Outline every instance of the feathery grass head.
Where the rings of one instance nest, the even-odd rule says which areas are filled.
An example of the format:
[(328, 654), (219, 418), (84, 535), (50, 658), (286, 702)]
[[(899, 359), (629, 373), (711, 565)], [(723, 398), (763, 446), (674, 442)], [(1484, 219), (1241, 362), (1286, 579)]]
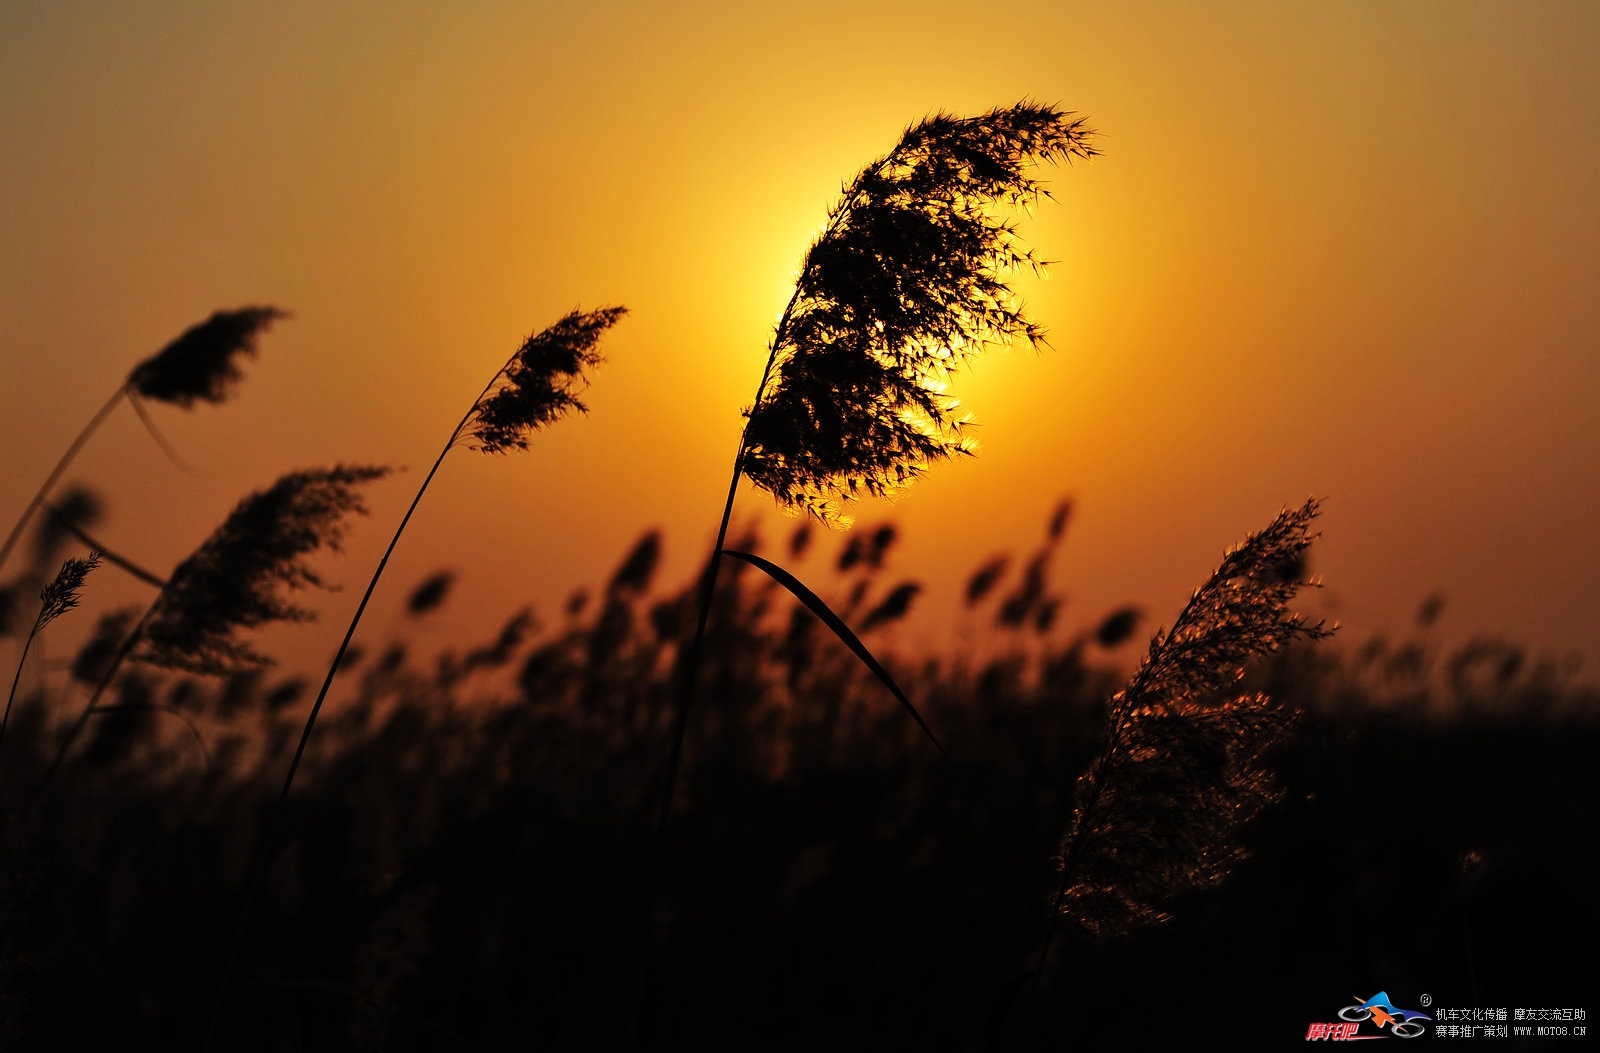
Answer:
[(647, 593), (660, 563), (662, 554), (662, 532), (658, 529), (651, 529), (642, 536), (614, 573), (607, 587), (607, 596), (627, 595), (637, 597)]
[(896, 147), (857, 176), (831, 214), (825, 231), (807, 253), (790, 307), (777, 327), (768, 379), (748, 417), (743, 465), (745, 475), (787, 507), (830, 520), (839, 518), (837, 503), (865, 493), (882, 497), (911, 482), (929, 463), (972, 451), (956, 401), (943, 394), (944, 379), (962, 362), (991, 344), (1042, 343), (1043, 330), (1026, 317), (1006, 278), (1013, 270), (1043, 266), (1033, 252), (1022, 247), (1012, 222), (996, 215), (992, 209), (1027, 207), (1044, 193), (1030, 173), (1036, 164), (1096, 155), (1085, 121), (1059, 109), (1026, 103), (968, 118), (938, 114), (907, 130)]
[(586, 312), (573, 311), (549, 327), (527, 338), (473, 409), (466, 427), (474, 437), (476, 448), (492, 454), (527, 448), (527, 433), (561, 418), (569, 411), (586, 412), (578, 396), (587, 385), (585, 369), (595, 367), (602, 359), (597, 349), (600, 337), (626, 313), (626, 308), (615, 307)]
[(456, 576), (454, 571), (445, 570), (434, 573), (413, 589), (406, 603), (405, 612), (408, 617), (419, 617), (440, 607), (445, 601), (455, 582)]
[(313, 614), (285, 600), (284, 592), (324, 584), (304, 559), (322, 546), (338, 551), (347, 514), (365, 512), (358, 487), (388, 474), (388, 469), (361, 465), (293, 472), (240, 502), (222, 525), (173, 574), (159, 596), (146, 623), (138, 659), (163, 667), (216, 675), (270, 663), (237, 637), (237, 631), (276, 621), (306, 621)]
[(1260, 755), (1287, 734), (1295, 715), (1258, 693), (1230, 695), (1249, 662), (1298, 639), (1329, 635), (1322, 622), (1310, 623), (1288, 607), (1304, 582), (1305, 551), (1315, 536), (1307, 530), (1318, 509), (1313, 500), (1297, 510), (1285, 510), (1269, 526), (1226, 554), (1222, 564), (1194, 595), (1169, 632), (1157, 632), (1141, 665), (1109, 705), (1107, 742), (1096, 765), (1079, 780), (1077, 809), (1059, 855), (1063, 881), (1056, 909), (1092, 932), (1115, 934), (1167, 918), (1158, 904), (1178, 892), (1219, 883), (1246, 853), (1233, 837), (1236, 827), (1278, 797)]
[(138, 364), (129, 375), (127, 387), (140, 396), (189, 408), (197, 399), (217, 404), (224, 401), (242, 374), (236, 362), (240, 355), (255, 355), (257, 336), (268, 329), (273, 322), (288, 317), (287, 312), (270, 305), (215, 312), (209, 319), (190, 328), (156, 354)]
[(79, 592), (88, 573), (97, 567), (101, 561), (100, 553), (94, 551), (85, 559), (70, 558), (64, 561), (56, 577), (41, 590), (41, 606), (33, 631), (37, 633), (53, 620), (78, 605)]
[(913, 602), (920, 593), (922, 588), (920, 584), (915, 582), (904, 582), (897, 586), (875, 607), (867, 613), (861, 622), (859, 632), (865, 633), (885, 625), (899, 621), (907, 615)]

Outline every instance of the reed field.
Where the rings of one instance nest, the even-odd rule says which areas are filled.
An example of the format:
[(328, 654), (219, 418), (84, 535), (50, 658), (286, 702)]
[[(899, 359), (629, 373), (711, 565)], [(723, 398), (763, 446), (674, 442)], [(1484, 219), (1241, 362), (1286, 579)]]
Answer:
[[(1101, 147), (1085, 117), (1025, 101), (974, 116), (930, 115), (846, 183), (800, 268), (752, 393), (712, 547), (689, 581), (662, 580), (666, 547), (704, 542), (648, 530), (569, 598), (532, 594), (489, 640), (448, 646), (458, 572), (414, 565), (402, 539), (436, 475), (461, 456), (540, 456), (540, 432), (583, 410), (624, 307), (576, 309), (522, 340), (449, 432), (376, 567), (349, 566), (340, 546), (389, 466), (340, 463), (293, 470), (246, 494), (187, 560), (152, 568), (118, 540), (138, 508), (112, 509), (68, 474), (77, 453), (125, 401), (163, 447), (160, 413), (226, 402), (290, 312), (268, 305), (218, 311), (133, 367), (18, 515), (0, 554), (0, 631), (15, 662), (0, 733), (0, 1049), (448, 1050), (605, 1049), (1108, 1049), (1211, 1032), (1232, 1043), (1301, 1041), (1310, 1022), (1383, 988), (1452, 1005), (1584, 1005), (1600, 920), (1590, 888), (1600, 701), (1571, 668), (1504, 639), (1443, 649), (1431, 635), (1445, 599), (1424, 600), (1408, 634), (1359, 640), (1305, 613), (1320, 528), (1318, 500), (1293, 495), (1215, 543), (1216, 562), (1193, 568), (1192, 599), (1174, 610), (1080, 610), (1057, 569), (1074, 524), (1064, 498), (1029, 551), (975, 560), (956, 609), (960, 644), (936, 647), (907, 629), (923, 589), (895, 569), (901, 534), (880, 501), (974, 448), (968, 417), (943, 384), (991, 347), (1047, 345), (1009, 281), (1045, 264), (1018, 234), (1017, 214), (1052, 206), (1037, 173), (1054, 165), (1058, 194)], [(317, 590), (368, 581), (347, 627), (326, 624), (326, 671), (281, 666), (255, 637), (273, 623), (315, 621)], [(781, 536), (741, 525), (741, 486), (796, 513)], [(149, 603), (122, 609), (97, 601), (97, 583), (115, 573), (140, 580)], [(359, 630), (378, 588), (409, 597), (396, 623)], [(70, 619), (73, 648), (38, 655)]]

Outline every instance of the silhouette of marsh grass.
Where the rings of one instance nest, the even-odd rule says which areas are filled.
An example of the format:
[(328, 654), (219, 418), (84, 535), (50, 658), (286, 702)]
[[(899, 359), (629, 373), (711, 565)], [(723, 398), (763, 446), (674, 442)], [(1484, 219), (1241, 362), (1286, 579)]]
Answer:
[[(658, 939), (661, 1043), (812, 1048), (841, 1040), (965, 1048), (1116, 1047), (1126, 1041), (1125, 997), (1138, 989), (1148, 1035), (1190, 1035), (1195, 1018), (1246, 980), (1262, 1001), (1261, 1028), (1305, 1024), (1306, 1005), (1363, 961), (1388, 961), (1447, 987), (1461, 980), (1460, 917), (1486, 917), (1473, 936), (1483, 985), (1512, 984), (1509, 969), (1554, 990), (1597, 930), (1570, 835), (1599, 796), (1586, 756), (1600, 741), (1581, 691), (1556, 692), (1569, 718), (1524, 718), (1518, 693), (1538, 687), (1531, 659), (1498, 712), (1449, 717), (1437, 702), (1413, 716), (1386, 708), (1385, 690), (1410, 691), (1410, 679), (1353, 679), (1360, 653), (1285, 646), (1236, 686), (1307, 715), (1275, 756), (1284, 802), (1234, 835), (1252, 856), (1221, 886), (1159, 902), (1174, 921), (1113, 940), (1069, 926), (1041, 993), (995, 1013), (1010, 978), (1031, 969), (1058, 872), (1050, 861), (1075, 800), (1069, 773), (1093, 766), (1108, 722), (1105, 703), (1127, 679), (1094, 641), (1101, 613), (1066, 608), (1049, 633), (995, 623), (979, 649), (890, 651), (882, 628), (866, 637), (940, 732), (963, 747), (964, 779), (952, 781), (863, 667), (822, 630), (793, 633), (795, 603), (752, 571), (721, 581), (706, 653), (706, 708), (675, 819), (675, 866), (690, 878), (663, 886)], [(640, 541), (576, 615), (556, 613), (504, 648), (500, 631), (442, 661), (414, 644), (398, 656), (381, 640), (340, 681), (291, 804), (220, 1029), (230, 1048), (616, 1048), (631, 966), (611, 952), (635, 938), (627, 903), (651, 833), (660, 759), (672, 730), (673, 665), (693, 634), (697, 583), (633, 585)], [(149, 723), (120, 728), (117, 751), (97, 757), (88, 749), (29, 817), (7, 810), (0, 896), (19, 907), (4, 914), (15, 1046), (193, 1047), (214, 990), (218, 932), (232, 919), (305, 708), (268, 701), (292, 683), (262, 669), (209, 679), (145, 668), (116, 684), (112, 706), (140, 698), (179, 706), (206, 730), (215, 761), (200, 772), (175, 732)], [(7, 746), (14, 777), (36, 772), (55, 742), (36, 696), (20, 699)], [(832, 606), (865, 583), (864, 610), (896, 588), (892, 556), (818, 581)], [(1353, 829), (1352, 817), (1427, 815), (1400, 842)], [(1329, 917), (1406, 918), (1406, 940)], [(1448, 654), (1432, 659), (1429, 691), (1449, 693)], [(470, 678), (455, 673), (477, 652), (489, 655)], [(1460, 866), (1470, 852), (1482, 860), (1468, 881)], [(88, 998), (108, 1012), (72, 1012)]]
[(158, 440), (167, 449), (138, 400), (143, 398), (189, 408), (198, 400), (218, 404), (226, 399), (242, 375), (236, 359), (255, 354), (257, 337), (289, 314), (275, 307), (266, 306), (216, 312), (205, 321), (193, 326), (156, 353), (138, 363), (115, 392), (82, 429), (53, 468), (0, 547), (1, 568), (33, 515), (46, 500), (56, 482), (94, 432), (121, 400), (126, 399)]
[[(823, 521), (849, 523), (839, 506), (864, 494), (882, 498), (909, 484), (933, 462), (972, 452), (955, 400), (944, 395), (944, 382), (963, 362), (992, 344), (1043, 343), (1043, 329), (1027, 317), (1008, 282), (1012, 271), (1043, 267), (999, 211), (1026, 208), (1043, 196), (1035, 166), (1097, 155), (1085, 120), (1061, 109), (1024, 102), (966, 118), (937, 113), (910, 127), (889, 153), (865, 167), (845, 188), (822, 233), (805, 255), (794, 291), (778, 320), (737, 451), (717, 535), (704, 574), (695, 631), (685, 659), (652, 856), (645, 878), (644, 930), (651, 930), (704, 641), (723, 555), (755, 565), (792, 592), (877, 676), (947, 761), (950, 755), (892, 676), (841, 618), (797, 578), (772, 561), (726, 549), (727, 534), (741, 477), (772, 494), (780, 505)], [(636, 1025), (644, 1031), (648, 980), (644, 976), (636, 1002)], [(903, 612), (915, 593), (908, 589), (895, 602)]]
[[(237, 956), (276, 841), (291, 790), (327, 696), (348, 653), (358, 625), (400, 539), (432, 481), (451, 449), (464, 439), (486, 454), (528, 449), (528, 434), (585, 408), (579, 396), (588, 383), (587, 372), (600, 363), (599, 343), (602, 337), (627, 311), (613, 306), (589, 312), (574, 311), (526, 338), (491, 378), (449, 436), (406, 511), (378, 563), (330, 665), (317, 696), (309, 710), (248, 881), (231, 944), (223, 964), (204, 1045), (209, 1051), (216, 1037), (216, 1026), (230, 985)], [(502, 639), (506, 648), (518, 641), (516, 633)]]
[[(909, 617), (922, 586), (885, 577), (898, 531), (888, 523), (839, 544), (833, 580), (813, 589), (729, 531), (741, 476), (806, 518), (782, 547), (793, 562), (815, 545), (812, 522), (839, 523), (853, 501), (892, 494), (938, 462), (972, 452), (945, 379), (984, 347), (1044, 338), (1010, 290), (1008, 275), (1041, 265), (1005, 216), (1043, 196), (1033, 166), (1097, 154), (1081, 117), (1026, 102), (970, 118), (931, 116), (844, 188), (780, 318), (740, 443), (711, 559), (694, 582), (665, 594), (657, 582), (664, 538), (647, 532), (595, 593), (576, 594), (549, 623), (524, 606), (479, 646), (427, 656), (403, 640), (356, 648), (355, 631), (403, 533), (451, 448), (507, 453), (575, 410), (621, 308), (572, 313), (523, 341), (451, 432), (379, 561), (314, 699), (302, 678), (275, 680), (242, 631), (307, 615), (285, 591), (322, 583), (303, 557), (336, 543), (375, 467), (296, 473), (250, 499), (166, 580), (148, 612), (105, 614), (70, 669), (94, 694), (62, 740), (45, 689), (10, 697), (0, 731), (12, 762), (0, 771), (0, 1040), (61, 1045), (270, 1049), (603, 1048), (646, 1037), (663, 1045), (1011, 1048), (1125, 1043), (1124, 1005), (1159, 951), (1165, 975), (1147, 1019), (1192, 1023), (1245, 982), (1271, 1005), (1346, 986), (1377, 954), (1363, 932), (1342, 933), (1329, 962), (1262, 978), (1272, 928), (1316, 934), (1328, 910), (1366, 919), (1405, 912), (1425, 949), (1489, 904), (1515, 918), (1497, 947), (1519, 962), (1559, 915), (1585, 953), (1600, 927), (1565, 858), (1551, 878), (1526, 865), (1541, 838), (1584, 821), (1597, 794), (1592, 770), (1547, 765), (1537, 794), (1514, 784), (1457, 806), (1441, 790), (1482, 772), (1485, 741), (1523, 750), (1500, 762), (1511, 779), (1533, 754), (1585, 757), (1600, 740), (1592, 712), (1557, 735), (1508, 711), (1438, 728), (1438, 691), (1551, 713), (1595, 704), (1542, 675), (1518, 648), (1482, 640), (1443, 662), (1413, 641), (1345, 661), (1304, 648), (1325, 631), (1288, 607), (1304, 580), (1315, 502), (1286, 512), (1227, 556), (1126, 682), (1108, 655), (1134, 634), (1142, 614), (1125, 606), (1077, 628), (1049, 574), (1073, 508), (1063, 501), (1027, 559), (993, 556), (967, 579), (967, 616), (987, 618), (987, 650), (890, 651), (883, 631)], [(282, 311), (249, 308), (217, 314), (138, 366), (70, 448), (22, 518), (43, 507), (59, 474), (119, 398), (221, 402), (240, 377), (236, 362)], [(1350, 799), (1358, 817), (1423, 799), (1442, 818), (1407, 842), (1405, 868), (1320, 799)], [(103, 721), (50, 793), (14, 809), (12, 787), (47, 783), (93, 715)], [(443, 618), (453, 571), (416, 585), (405, 618)], [(1389, 763), (1369, 794), (1370, 767), (1328, 746), (1335, 725)], [(89, 564), (68, 565), (43, 599), (56, 615), (70, 606)], [(1349, 883), (1311, 878), (1316, 896), (1274, 886), (1330, 857)], [(919, 741), (934, 725), (964, 760), (958, 780)], [(182, 720), (211, 758), (198, 772), (159, 712)], [(1454, 977), (1449, 956), (1417, 954), (1416, 971)], [(1411, 776), (1395, 743), (1426, 748), (1427, 770)], [(1044, 981), (1058, 916), (1071, 947)], [(1262, 839), (1265, 805), (1279, 801), (1293, 816)], [(89, 508), (47, 523), (84, 539)], [(703, 700), (693, 757), (683, 747), (696, 692)], [(669, 818), (679, 882), (661, 882)], [(1403, 695), (1407, 722), (1367, 706)], [(1301, 710), (1315, 733), (1305, 741), (1286, 734)], [(647, 873), (646, 924), (631, 911)], [(886, 685), (915, 721), (881, 704)], [(1545, 956), (1559, 979), (1566, 945)]]

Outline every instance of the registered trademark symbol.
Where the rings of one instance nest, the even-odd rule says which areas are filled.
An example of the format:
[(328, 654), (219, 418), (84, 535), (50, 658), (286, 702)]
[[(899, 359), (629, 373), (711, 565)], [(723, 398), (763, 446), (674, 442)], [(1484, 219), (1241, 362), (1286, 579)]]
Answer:
[(1432, 1000), (1430, 994), (1422, 994), (1420, 1001), (1422, 1006), (1426, 1007), (1430, 1005)]

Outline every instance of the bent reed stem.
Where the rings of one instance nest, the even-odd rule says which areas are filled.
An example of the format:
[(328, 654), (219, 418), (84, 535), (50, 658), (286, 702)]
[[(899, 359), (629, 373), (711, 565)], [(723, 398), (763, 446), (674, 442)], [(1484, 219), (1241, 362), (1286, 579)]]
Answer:
[[(646, 878), (644, 921), (645, 964), (641, 967), (641, 978), (635, 993), (631, 1024), (633, 1044), (639, 1043), (653, 934), (661, 880), (664, 873), (670, 821), (702, 649), (722, 556), (747, 452), (749, 419), (742, 431), (715, 543), (703, 578), (696, 628), (685, 662), (685, 669), (678, 699), (660, 810)], [(758, 408), (777, 361), (778, 349), (787, 330), (799, 295), (798, 287), (792, 294), (779, 323), (750, 412), (751, 417)]]
[(135, 626), (127, 634), (82, 712), (64, 737), (55, 755), (35, 789), (29, 806), (36, 804), (63, 763), (71, 747), (98, 709), (99, 699), (115, 677), (123, 663), (142, 637), (145, 627), (157, 605), (153, 602), (144, 612)]
[(121, 385), (84, 427), (62, 455), (18, 520), (0, 550), (0, 568), (15, 546), (32, 516), (45, 501), (50, 491), (87, 441), (114, 409), (119, 399), (128, 396), (128, 386)]
[(118, 567), (135, 578), (159, 590), (168, 585), (166, 580), (107, 547), (64, 514), (57, 506), (46, 500), (41, 503), (56, 523), (94, 551), (98, 551), (106, 562)]
[[(665, 844), (693, 693), (697, 681), (699, 661), (719, 567), (748, 447), (748, 423), (759, 408), (777, 362), (778, 351), (787, 335), (801, 291), (797, 285), (780, 317), (758, 387), (741, 436), (717, 536), (702, 586), (696, 631), (686, 657), (684, 681), (679, 697), (659, 819), (647, 893), (647, 922), (653, 921), (657, 879), (664, 862)], [(829, 233), (842, 221), (859, 193), (833, 216), (828, 228)]]
[(503, 366), (489, 382), (455, 428), (424, 479), (389, 543), (360, 601), (309, 713), (282, 787), (271, 813), (268, 829), (260, 843), (214, 1001), (202, 1050), (206, 1053), (213, 1049), (221, 1012), (253, 910), (258, 898), (269, 862), (280, 832), (290, 792), (320, 712), (362, 617), (400, 538), (445, 458), (457, 442), (484, 398), (507, 371)]

